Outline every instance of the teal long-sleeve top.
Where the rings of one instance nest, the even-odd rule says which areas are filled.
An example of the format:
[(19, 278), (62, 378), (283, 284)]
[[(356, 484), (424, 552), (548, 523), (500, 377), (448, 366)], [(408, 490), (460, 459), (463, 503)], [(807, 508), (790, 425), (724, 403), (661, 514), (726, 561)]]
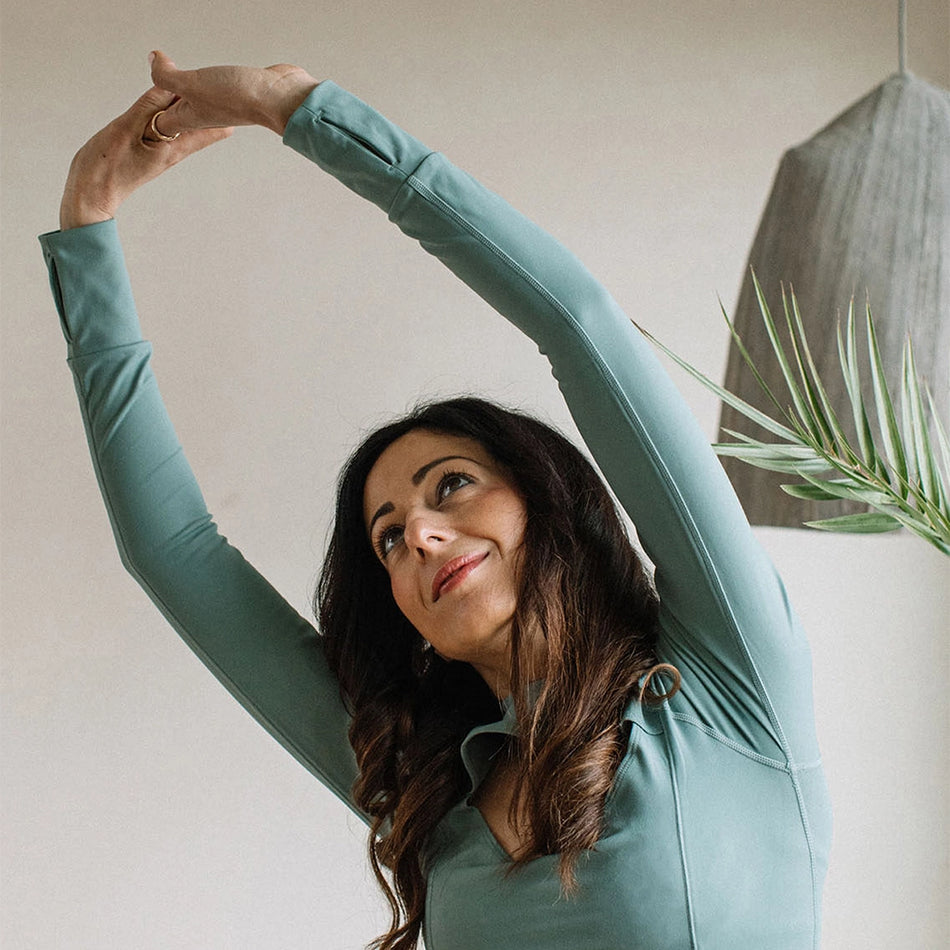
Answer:
[[(602, 838), (580, 864), (578, 896), (560, 895), (556, 856), (541, 857), (510, 876), (507, 856), (468, 797), (458, 802), (437, 828), (430, 862), (424, 939), (428, 950), (743, 950), (803, 950), (819, 946), (821, 893), (830, 839), (830, 811), (814, 728), (809, 650), (778, 575), (757, 542), (703, 434), (645, 342), (606, 291), (566, 249), (477, 182), (330, 81), (315, 89), (289, 120), (283, 141), (367, 199), (533, 340), (546, 356), (586, 444), (631, 519), (655, 569), (661, 604), (659, 655), (682, 672), (682, 690), (658, 708), (628, 705), (629, 744), (607, 800)], [(150, 346), (142, 339), (115, 225), (113, 221), (41, 236), (95, 469), (124, 563), (189, 646), (260, 723), (351, 808), (356, 766), (347, 738), (348, 719), (316, 632), (217, 531), (168, 418), (150, 367)], [(474, 790), (481, 783), (500, 740), (516, 728), (511, 702), (504, 703), (500, 721), (473, 728), (461, 748)]]

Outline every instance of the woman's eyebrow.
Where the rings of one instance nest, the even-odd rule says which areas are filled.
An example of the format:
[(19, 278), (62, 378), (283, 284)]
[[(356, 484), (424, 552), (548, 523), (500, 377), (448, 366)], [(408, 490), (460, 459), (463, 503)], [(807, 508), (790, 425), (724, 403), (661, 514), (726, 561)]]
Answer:
[(480, 464), (475, 460), (465, 456), (457, 455), (452, 455), (435, 459), (422, 466), (411, 478), (413, 485), (418, 486), (424, 478), (427, 473), (434, 467), (444, 462), (456, 459), (460, 459), (471, 462), (475, 464)]
[(390, 502), (386, 502), (378, 508), (370, 520), (367, 530), (368, 534), (372, 535), (372, 530), (375, 523), (379, 518), (393, 511), (395, 506)]

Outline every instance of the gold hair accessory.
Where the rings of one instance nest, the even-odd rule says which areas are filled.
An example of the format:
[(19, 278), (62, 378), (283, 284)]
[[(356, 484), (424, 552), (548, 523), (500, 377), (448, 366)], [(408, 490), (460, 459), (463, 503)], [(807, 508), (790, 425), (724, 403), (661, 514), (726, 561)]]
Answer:
[(156, 123), (157, 119), (167, 111), (163, 109), (156, 112), (151, 118), (149, 126), (152, 133), (156, 136), (158, 140), (165, 142), (173, 142), (180, 136), (181, 132), (180, 130), (171, 136), (163, 134), (157, 127)]

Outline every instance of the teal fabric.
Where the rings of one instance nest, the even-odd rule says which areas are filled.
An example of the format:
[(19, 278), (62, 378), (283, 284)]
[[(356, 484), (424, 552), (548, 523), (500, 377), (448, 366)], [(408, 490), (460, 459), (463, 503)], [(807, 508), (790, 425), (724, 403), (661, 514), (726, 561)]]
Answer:
[[(428, 950), (681, 950), (687, 948), (802, 950), (819, 946), (821, 892), (830, 840), (830, 811), (814, 729), (809, 649), (773, 567), (757, 543), (703, 434), (645, 342), (608, 294), (567, 250), (478, 183), (337, 86), (324, 81), (292, 116), (283, 140), (371, 202), (537, 343), (548, 359), (579, 429), (653, 560), (662, 604), (660, 656), (682, 671), (683, 689), (662, 707), (646, 709), (631, 701), (629, 747), (606, 805), (604, 836), (580, 864), (578, 897), (562, 898), (553, 855), (508, 876), (506, 855), (475, 808), (462, 799), (438, 827), (431, 849), (425, 939)], [(346, 737), (347, 718), (315, 632), (216, 530), (175, 436), (149, 367), (150, 346), (142, 340), (113, 221), (41, 237), (95, 467), (124, 563), (184, 639), (245, 707), (295, 756), (346, 803), (357, 770)], [(463, 758), (475, 788), (504, 736), (516, 727), (508, 701), (499, 722), (475, 728), (462, 745)]]

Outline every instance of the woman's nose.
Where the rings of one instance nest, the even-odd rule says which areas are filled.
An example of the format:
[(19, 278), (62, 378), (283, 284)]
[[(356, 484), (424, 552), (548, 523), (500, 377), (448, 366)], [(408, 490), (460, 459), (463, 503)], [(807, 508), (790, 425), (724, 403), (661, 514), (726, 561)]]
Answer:
[(414, 553), (424, 558), (428, 554), (433, 553), (441, 548), (451, 537), (451, 532), (443, 517), (439, 513), (430, 511), (419, 511), (406, 518), (404, 529), (404, 540), (407, 547)]

